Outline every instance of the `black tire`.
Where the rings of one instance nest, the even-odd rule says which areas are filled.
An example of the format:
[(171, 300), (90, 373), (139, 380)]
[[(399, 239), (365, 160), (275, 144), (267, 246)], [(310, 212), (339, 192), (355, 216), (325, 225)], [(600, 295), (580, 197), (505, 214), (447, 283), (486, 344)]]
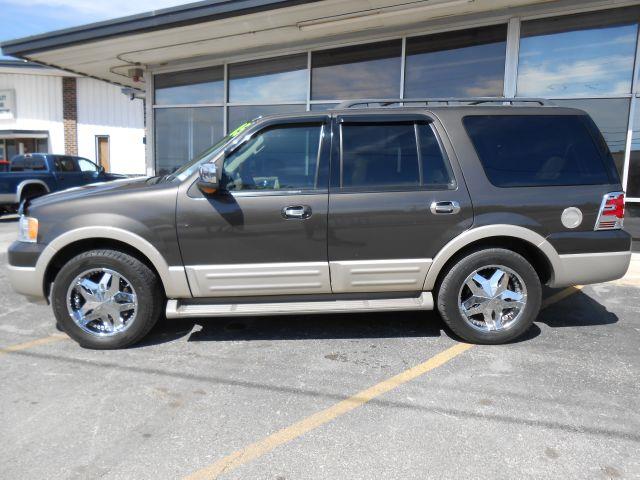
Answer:
[(21, 195), (21, 202), (27, 200), (31, 200), (47, 194), (47, 190), (42, 187), (38, 186), (34, 187), (27, 186), (24, 190)]
[[(73, 258), (64, 265), (56, 277), (53, 286), (51, 297), (53, 309), (58, 325), (72, 338), (85, 348), (104, 350), (123, 348), (138, 342), (148, 333), (155, 324), (160, 316), (164, 305), (164, 295), (157, 275), (146, 265), (139, 260), (127, 254), (113, 250), (93, 250), (81, 254)], [(99, 336), (87, 332), (74, 322), (68, 310), (66, 297), (70, 286), (76, 277), (86, 271), (96, 268), (108, 268), (124, 276), (131, 284), (137, 294), (137, 312), (132, 324), (125, 330), (111, 336)]]
[[(454, 333), (467, 342), (481, 344), (502, 344), (513, 340), (521, 336), (528, 330), (540, 311), (542, 291), (540, 280), (534, 268), (524, 257), (510, 250), (498, 248), (491, 248), (476, 251), (462, 257), (449, 268), (439, 286), (437, 297), (438, 310), (446, 324)], [(491, 265), (499, 265), (509, 268), (521, 278), (527, 292), (526, 304), (520, 315), (508, 328), (501, 330), (483, 331), (472, 326), (463, 315), (459, 306), (459, 295), (465, 280), (475, 271)]]

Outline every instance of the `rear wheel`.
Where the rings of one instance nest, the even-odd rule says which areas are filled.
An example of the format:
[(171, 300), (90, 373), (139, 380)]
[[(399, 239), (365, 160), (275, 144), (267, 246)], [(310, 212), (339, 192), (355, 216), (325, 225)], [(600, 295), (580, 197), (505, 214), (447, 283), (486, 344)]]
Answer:
[(156, 322), (162, 311), (163, 297), (159, 281), (153, 271), (139, 260), (127, 254), (112, 250), (94, 250), (79, 255), (70, 260), (60, 271), (55, 279), (52, 294), (53, 309), (58, 323), (66, 333), (84, 347), (95, 349), (110, 349), (121, 348), (136, 343), (146, 335)]
[(472, 343), (489, 344), (501, 344), (517, 338), (527, 331), (539, 313), (541, 301), (541, 287), (539, 278), (533, 267), (524, 257), (510, 250), (494, 248), (477, 251), (462, 258), (449, 269), (440, 286), (438, 294), (438, 308), (444, 320), (451, 329), (463, 339)]
[(20, 201), (30, 200), (42, 196), (46, 195), (48, 193), (46, 189), (39, 185), (32, 185), (31, 186), (27, 186), (22, 190)]

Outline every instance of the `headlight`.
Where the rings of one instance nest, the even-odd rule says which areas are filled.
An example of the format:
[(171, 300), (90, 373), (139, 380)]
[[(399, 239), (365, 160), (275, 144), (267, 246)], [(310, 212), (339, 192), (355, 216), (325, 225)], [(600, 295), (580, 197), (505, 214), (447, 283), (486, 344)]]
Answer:
[(38, 232), (38, 220), (34, 218), (23, 216), (20, 217), (19, 224), (18, 241), (34, 243), (37, 242)]

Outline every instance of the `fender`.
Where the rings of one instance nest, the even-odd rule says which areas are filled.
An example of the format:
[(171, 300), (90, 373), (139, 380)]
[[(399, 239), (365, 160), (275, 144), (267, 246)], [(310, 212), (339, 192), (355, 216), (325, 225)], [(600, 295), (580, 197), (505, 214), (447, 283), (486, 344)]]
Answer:
[(44, 181), (37, 179), (31, 179), (29, 180), (25, 180), (19, 183), (16, 189), (16, 199), (15, 203), (19, 203), (22, 196), (22, 192), (25, 187), (32, 185), (38, 185), (43, 187), (47, 193), (50, 193), (50, 189), (48, 185)]
[(514, 225), (504, 224), (497, 224), (473, 228), (464, 232), (456, 237), (444, 246), (434, 259), (425, 279), (423, 287), (423, 291), (431, 291), (434, 287), (437, 279), (442, 269), (449, 260), (458, 252), (465, 247), (474, 242), (491, 238), (492, 237), (510, 237), (526, 241), (539, 249), (545, 255), (552, 267), (552, 277), (549, 284), (554, 284), (554, 279), (557, 272), (561, 271), (561, 260), (559, 254), (551, 244), (543, 237), (539, 234), (527, 228)]
[(35, 269), (37, 278), (44, 279), (46, 270), (54, 256), (63, 248), (77, 241), (92, 239), (109, 239), (126, 243), (139, 251), (153, 264), (159, 275), (168, 298), (188, 298), (192, 296), (189, 287), (184, 266), (169, 266), (164, 258), (152, 244), (143, 238), (129, 231), (113, 227), (97, 226), (83, 227), (65, 232), (52, 240), (44, 250), (38, 259)]

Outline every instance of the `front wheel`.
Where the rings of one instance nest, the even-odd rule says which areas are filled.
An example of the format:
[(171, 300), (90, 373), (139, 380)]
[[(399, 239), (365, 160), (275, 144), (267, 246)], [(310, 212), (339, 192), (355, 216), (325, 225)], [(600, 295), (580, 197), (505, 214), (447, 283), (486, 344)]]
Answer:
[(156, 322), (162, 311), (163, 297), (158, 278), (150, 268), (138, 259), (122, 252), (111, 250), (95, 250), (80, 254), (64, 265), (56, 277), (52, 291), (52, 305), (58, 323), (67, 334), (85, 348), (100, 349), (112, 349), (121, 348), (136, 343), (146, 335)]
[(538, 275), (530, 263), (522, 256), (512, 251), (498, 248), (492, 248), (477, 251), (461, 259), (450, 268), (441, 282), (438, 294), (438, 308), (446, 324), (463, 339), (472, 343), (487, 344), (501, 344), (517, 338), (527, 331), (539, 313), (541, 302), (541, 285)]

